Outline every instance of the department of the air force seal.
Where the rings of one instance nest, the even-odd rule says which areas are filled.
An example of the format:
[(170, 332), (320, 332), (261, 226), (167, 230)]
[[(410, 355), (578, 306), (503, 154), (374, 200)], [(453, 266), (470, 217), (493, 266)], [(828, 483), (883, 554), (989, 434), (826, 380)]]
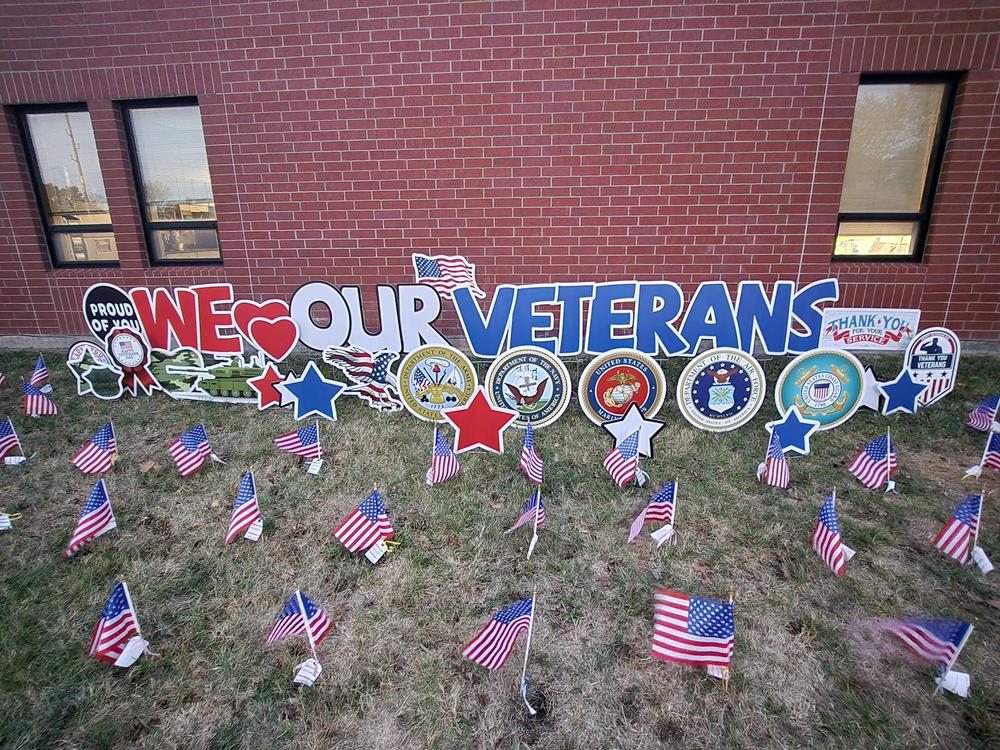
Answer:
[(765, 377), (762, 368), (754, 358), (739, 350), (731, 348), (717, 348), (696, 357), (687, 365), (680, 376), (676, 389), (678, 405), (682, 414), (693, 426), (710, 431), (721, 432), (736, 429), (752, 419), (762, 405), (765, 397)]
[(904, 360), (904, 368), (908, 370), (913, 381), (928, 386), (917, 397), (917, 404), (922, 407), (932, 404), (943, 398), (955, 387), (961, 350), (959, 338), (949, 328), (935, 327), (920, 331), (909, 343)]
[(491, 402), (496, 406), (517, 411), (519, 415), (515, 425), (524, 429), (529, 422), (535, 428), (550, 424), (558, 419), (567, 408), (570, 398), (570, 378), (567, 368), (558, 358), (546, 350), (537, 347), (525, 346), (512, 349), (498, 356), (491, 365), (485, 377), (485, 386)]
[(466, 405), (471, 399), (478, 384), (476, 373), (469, 359), (457, 349), (444, 345), (425, 345), (409, 353), (401, 362), (398, 375), (400, 397), (407, 410), (420, 419), (435, 422), (444, 421), (441, 411)]
[(819, 422), (818, 430), (830, 429), (848, 420), (861, 405), (864, 382), (864, 369), (859, 360), (848, 352), (836, 350), (816, 350), (800, 355), (790, 362), (780, 376), (775, 389), (775, 403), (782, 416), (793, 406), (797, 406), (803, 418)]
[(648, 418), (654, 416), (662, 406), (666, 393), (666, 382), (663, 372), (654, 359), (636, 350), (620, 349), (602, 354), (590, 362), (582, 373), (578, 388), (578, 396), (583, 411), (592, 422), (599, 424), (622, 418), (632, 402), (636, 404), (643, 416)]

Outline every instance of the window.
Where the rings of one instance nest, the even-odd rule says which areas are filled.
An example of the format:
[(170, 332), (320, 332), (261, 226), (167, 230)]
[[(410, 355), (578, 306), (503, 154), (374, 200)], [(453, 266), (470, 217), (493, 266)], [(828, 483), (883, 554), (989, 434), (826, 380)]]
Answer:
[(19, 121), (26, 154), (52, 260), (55, 266), (76, 265), (115, 265), (119, 259), (90, 115), (84, 105), (62, 105), (58, 107), (40, 107), (26, 108), (19, 110)]
[(833, 254), (836, 259), (876, 260), (920, 260), (943, 153), (954, 97), (955, 77), (926, 75), (863, 77), (858, 89), (838, 218), (838, 230)]
[(154, 263), (217, 263), (221, 261), (214, 199), (199, 108), (194, 100), (127, 102), (123, 108), (130, 152), (148, 246)]

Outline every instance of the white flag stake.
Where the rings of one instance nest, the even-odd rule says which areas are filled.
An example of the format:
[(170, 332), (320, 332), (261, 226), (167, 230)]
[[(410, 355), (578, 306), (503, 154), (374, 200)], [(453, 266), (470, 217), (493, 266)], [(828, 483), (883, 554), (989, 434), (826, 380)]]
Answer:
[(980, 505), (974, 536), (973, 543), (970, 548), (968, 558), (963, 562), (963, 566), (969, 564), (973, 561), (973, 552), (977, 547), (979, 530), (981, 525), (986, 493), (982, 491), (979, 496), (980, 498)]
[(992, 430), (987, 435), (986, 445), (984, 447), (980, 462), (976, 465), (966, 470), (966, 474), (961, 479), (966, 479), (970, 477), (981, 477), (982, 466), (985, 461), (989, 448), (992, 435)]
[[(954, 655), (946, 667), (944, 667), (940, 673), (941, 678), (942, 677), (947, 674), (955, 664), (961, 652), (974, 629), (974, 627), (971, 623), (966, 633), (956, 650)], [(933, 695), (941, 694), (943, 692), (941, 686), (935, 682), (935, 687)]]
[(534, 502), (534, 519), (533, 534), (529, 546), (526, 559), (530, 559), (538, 539), (537, 529), (541, 503), (541, 491), (540, 488), (535, 491), (533, 498)]
[(886, 489), (884, 493), (895, 492), (895, 482), (891, 478), (891, 466), (890, 453), (895, 451), (894, 450), (889, 429), (887, 427), (887, 451), (885, 461), (886, 459)]
[(674, 532), (671, 536), (671, 545), (676, 544), (676, 520), (678, 503), (679, 487), (679, 477), (675, 476), (673, 497), (674, 505), (671, 523), (670, 525), (674, 528)]
[(301, 591), (297, 589), (295, 593), (296, 599), (303, 617), (305, 630), (310, 646), (313, 657), (318, 663), (318, 660), (315, 641), (312, 633), (311, 626), (308, 615), (301, 596)]
[(537, 712), (531, 705), (527, 698), (527, 675), (526, 673), (532, 636), (534, 617), (536, 609), (537, 597), (537, 586), (532, 597), (531, 615), (529, 621), (522, 672), (520, 690), (523, 701), (530, 715), (534, 716)]
[(317, 418), (315, 422), (317, 441), (317, 451), (318, 453), (317, 458), (322, 459), (322, 448), (320, 440), (319, 423)]
[(114, 440), (115, 446), (114, 454), (112, 457), (112, 464), (117, 460), (118, 456), (117, 438), (115, 429), (112, 420), (108, 420), (111, 427), (112, 439)]

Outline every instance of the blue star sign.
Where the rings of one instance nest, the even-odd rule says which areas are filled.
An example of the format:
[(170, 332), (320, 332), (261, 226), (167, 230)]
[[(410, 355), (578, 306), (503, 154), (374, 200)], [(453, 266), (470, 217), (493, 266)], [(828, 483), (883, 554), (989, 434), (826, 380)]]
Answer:
[(809, 437), (819, 428), (820, 424), (817, 420), (803, 419), (797, 407), (793, 407), (780, 419), (768, 423), (764, 426), (768, 431), (777, 433), (784, 452), (792, 451), (804, 455), (808, 455), (810, 451)]
[(904, 368), (895, 380), (879, 384), (879, 388), (886, 398), (881, 412), (886, 416), (899, 410), (909, 414), (915, 413), (917, 406), (916, 399), (926, 389), (927, 384), (915, 382), (910, 374), (909, 369)]
[(294, 404), (295, 418), (300, 420), (315, 416), (331, 420), (337, 420), (335, 400), (345, 388), (345, 384), (325, 378), (313, 361), (309, 361), (301, 376), (288, 378), (284, 381), (275, 385), (275, 388), (288, 397), (288, 403)]

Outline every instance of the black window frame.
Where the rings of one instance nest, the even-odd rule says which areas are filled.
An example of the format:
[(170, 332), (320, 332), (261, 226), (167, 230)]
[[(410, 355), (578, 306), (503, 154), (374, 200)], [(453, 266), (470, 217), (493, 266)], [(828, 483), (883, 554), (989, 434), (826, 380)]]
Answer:
[[(832, 261), (850, 263), (867, 262), (884, 263), (888, 262), (907, 263), (918, 263), (922, 262), (935, 197), (948, 140), (957, 93), (961, 78), (961, 73), (882, 73), (878, 74), (864, 74), (859, 77), (858, 87), (875, 84), (914, 84), (941, 83), (945, 84), (934, 137), (931, 158), (928, 163), (921, 203), (922, 210), (918, 212), (838, 212), (834, 248), (831, 254)], [(888, 221), (912, 222), (916, 225), (910, 255), (836, 255), (836, 237), (839, 237), (841, 224), (845, 222), (873, 222)], [(854, 119), (853, 114), (851, 130), (853, 135)], [(843, 196), (843, 185), (841, 191), (841, 201)]]
[[(60, 258), (54, 235), (63, 234), (82, 234), (115, 233), (113, 223), (103, 224), (65, 225), (53, 224), (50, 220), (51, 211), (44, 189), (34, 143), (28, 123), (28, 116), (34, 114), (84, 112), (90, 113), (86, 102), (67, 102), (42, 104), (20, 105), (13, 107), (22, 147), (28, 170), (38, 210), (42, 233), (45, 239), (52, 268), (120, 268), (120, 255), (117, 261), (68, 261)], [(104, 179), (103, 166), (101, 166), (101, 179)]]
[[(148, 217), (148, 210), (141, 167), (139, 161), (131, 113), (135, 109), (146, 109), (196, 106), (199, 110), (199, 120), (201, 116), (200, 104), (195, 96), (128, 100), (116, 101), (124, 126), (128, 155), (149, 262), (153, 266), (224, 265), (221, 239), (218, 230), (218, 220), (176, 221), (151, 221)], [(203, 229), (211, 229), (215, 231), (218, 245), (218, 258), (199, 258), (183, 259), (158, 257), (156, 250), (157, 244), (153, 235), (153, 231), (174, 229), (180, 230)], [(212, 188), (214, 201), (215, 186), (213, 181)], [(204, 127), (202, 122), (202, 132), (204, 138)], [(209, 175), (211, 179), (211, 169), (209, 164)]]

